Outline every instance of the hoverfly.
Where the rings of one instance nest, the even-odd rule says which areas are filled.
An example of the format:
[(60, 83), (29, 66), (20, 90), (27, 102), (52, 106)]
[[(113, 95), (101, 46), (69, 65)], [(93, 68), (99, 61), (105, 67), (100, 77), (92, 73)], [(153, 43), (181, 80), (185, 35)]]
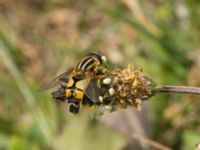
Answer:
[(49, 85), (44, 88), (45, 90), (53, 87), (58, 84), (60, 84), (60, 86), (57, 91), (52, 92), (52, 97), (57, 100), (59, 100), (70, 103), (69, 104), (69, 111), (75, 114), (79, 112), (81, 104), (86, 105), (100, 105), (101, 102), (102, 104), (102, 98), (100, 94), (102, 93), (100, 82), (101, 81), (105, 82), (105, 85), (110, 83), (110, 81), (106, 81), (105, 79), (105, 75), (109, 74), (108, 68), (103, 66), (103, 65), (106, 61), (106, 57), (97, 52), (94, 52), (90, 53), (81, 60), (76, 66), (76, 67), (60, 75), (53, 80)]

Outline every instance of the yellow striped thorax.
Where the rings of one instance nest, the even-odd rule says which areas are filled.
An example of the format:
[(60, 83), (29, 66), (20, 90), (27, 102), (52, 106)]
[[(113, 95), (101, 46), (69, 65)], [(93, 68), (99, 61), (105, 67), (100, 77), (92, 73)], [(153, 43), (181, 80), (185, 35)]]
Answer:
[(96, 71), (100, 65), (101, 66), (105, 61), (106, 63), (106, 57), (96, 52), (93, 52), (89, 54), (81, 60), (78, 64), (76, 68), (77, 70), (88, 71)]

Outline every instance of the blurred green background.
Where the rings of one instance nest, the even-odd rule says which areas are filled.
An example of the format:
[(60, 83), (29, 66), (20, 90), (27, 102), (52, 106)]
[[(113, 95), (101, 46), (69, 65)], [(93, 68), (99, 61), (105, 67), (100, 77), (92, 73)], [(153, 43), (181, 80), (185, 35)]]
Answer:
[(118, 0), (46, 0), (0, 0), (0, 149), (4, 150), (106, 150), (175, 149), (187, 150), (194, 149), (196, 143), (200, 141), (200, 120), (199, 115), (200, 97), (191, 95), (165, 94), (157, 95), (143, 103), (142, 111), (138, 112), (133, 108), (112, 113), (107, 113), (97, 119), (91, 119), (92, 110), (84, 107), (79, 115), (74, 115), (68, 112), (67, 105), (51, 100), (50, 91), (38, 94), (38, 89), (42, 83), (50, 81), (57, 75), (65, 71), (71, 66), (75, 65), (84, 55), (93, 50), (98, 50), (105, 54), (114, 67), (125, 67), (130, 63), (134, 64), (137, 68), (141, 68), (159, 84), (200, 86), (200, 0)]

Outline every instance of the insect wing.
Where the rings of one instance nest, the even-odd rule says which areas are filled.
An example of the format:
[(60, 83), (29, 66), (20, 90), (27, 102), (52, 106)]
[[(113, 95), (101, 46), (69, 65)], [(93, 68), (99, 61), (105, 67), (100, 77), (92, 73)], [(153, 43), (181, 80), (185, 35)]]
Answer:
[(96, 78), (92, 78), (89, 83), (85, 91), (85, 94), (92, 102), (97, 103), (99, 100), (100, 90), (97, 85), (95, 79)]
[(54, 80), (49, 83), (42, 85), (39, 89), (40, 92), (45, 91), (54, 87), (59, 84), (64, 83), (68, 83), (69, 79), (69, 75), (72, 70), (73, 69), (68, 70), (67, 72), (65, 72), (53, 79)]

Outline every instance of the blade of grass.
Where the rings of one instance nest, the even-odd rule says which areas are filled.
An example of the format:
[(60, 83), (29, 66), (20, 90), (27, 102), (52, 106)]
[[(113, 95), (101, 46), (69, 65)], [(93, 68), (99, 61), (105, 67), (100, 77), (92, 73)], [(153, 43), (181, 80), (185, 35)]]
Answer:
[(44, 116), (42, 111), (38, 106), (37, 108), (35, 98), (28, 86), (26, 82), (24, 81), (22, 76), (16, 65), (13, 61), (9, 53), (9, 51), (6, 47), (5, 44), (0, 41), (0, 56), (7, 68), (10, 73), (14, 79), (21, 93), (24, 97), (26, 104), (28, 108), (32, 114), (35, 121), (38, 123), (39, 127), (45, 138), (44, 140), (49, 144), (52, 140), (52, 133), (48, 124), (48, 122)]
[(149, 145), (153, 148), (154, 148), (158, 150), (172, 150), (172, 149), (162, 144), (157, 142), (144, 137), (138, 134), (134, 133), (132, 133), (132, 138), (137, 140), (141, 142)]

